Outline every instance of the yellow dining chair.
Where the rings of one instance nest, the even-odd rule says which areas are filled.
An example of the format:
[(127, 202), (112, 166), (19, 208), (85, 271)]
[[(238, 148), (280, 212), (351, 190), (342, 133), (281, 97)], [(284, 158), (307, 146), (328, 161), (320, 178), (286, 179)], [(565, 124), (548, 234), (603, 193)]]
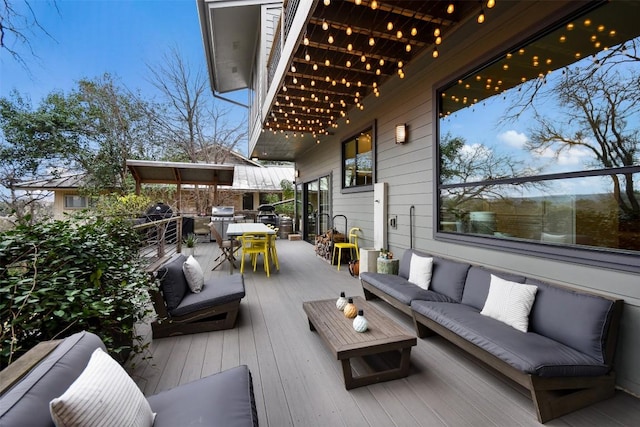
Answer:
[(362, 231), (359, 227), (354, 227), (349, 230), (348, 242), (344, 242), (334, 243), (332, 257), (332, 265), (335, 259), (336, 249), (338, 249), (338, 260), (337, 269), (339, 272), (342, 256), (342, 249), (349, 249), (353, 260), (353, 249), (356, 253), (356, 259), (360, 260), (359, 259), (358, 237), (358, 233)]
[(253, 265), (253, 271), (256, 271), (257, 260), (259, 255), (262, 254), (264, 259), (264, 267), (268, 278), (270, 275), (269, 263), (270, 241), (270, 236), (266, 233), (245, 233), (240, 237), (242, 244), (242, 257), (240, 271), (243, 275), (246, 255), (249, 255)]

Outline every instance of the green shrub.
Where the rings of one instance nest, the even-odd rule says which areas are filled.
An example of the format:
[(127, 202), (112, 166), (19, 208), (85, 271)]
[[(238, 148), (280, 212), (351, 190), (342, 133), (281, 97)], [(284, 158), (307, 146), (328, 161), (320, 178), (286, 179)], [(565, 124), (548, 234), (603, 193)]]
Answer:
[(133, 324), (147, 314), (149, 278), (139, 255), (139, 238), (128, 221), (121, 219), (94, 219), (81, 221), (66, 220), (18, 226), (12, 230), (0, 233), (0, 312), (1, 330), (0, 367), (4, 367), (39, 342), (63, 337), (82, 330), (92, 331), (101, 337), (110, 351), (123, 362), (131, 350), (142, 350), (134, 347)]

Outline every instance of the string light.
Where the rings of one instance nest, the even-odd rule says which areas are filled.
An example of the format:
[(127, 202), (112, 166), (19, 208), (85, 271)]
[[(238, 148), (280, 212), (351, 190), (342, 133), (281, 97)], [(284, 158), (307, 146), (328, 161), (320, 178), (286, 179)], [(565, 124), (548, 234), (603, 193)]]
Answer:
[(481, 10), (477, 18), (477, 22), (480, 24), (484, 23), (485, 19), (485, 17), (483, 9), (481, 7)]
[(454, 11), (455, 7), (453, 3), (449, 3), (449, 4), (446, 11), (447, 11), (448, 14), (452, 14)]
[(487, 3), (487, 8), (490, 9), (494, 7), (495, 5), (495, 0), (488, 0)]

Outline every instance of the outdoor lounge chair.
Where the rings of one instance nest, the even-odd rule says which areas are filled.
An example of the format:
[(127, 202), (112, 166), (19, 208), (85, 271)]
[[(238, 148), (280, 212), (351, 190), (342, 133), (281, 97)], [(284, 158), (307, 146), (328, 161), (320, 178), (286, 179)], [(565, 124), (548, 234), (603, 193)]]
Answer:
[(157, 338), (194, 333), (213, 331), (234, 328), (241, 300), (245, 295), (244, 280), (242, 274), (231, 275), (204, 281), (202, 288), (199, 292), (192, 292), (182, 267), (187, 259), (183, 254), (176, 254), (153, 273), (159, 284), (159, 288), (150, 290), (150, 295), (158, 318), (151, 324), (153, 338)]

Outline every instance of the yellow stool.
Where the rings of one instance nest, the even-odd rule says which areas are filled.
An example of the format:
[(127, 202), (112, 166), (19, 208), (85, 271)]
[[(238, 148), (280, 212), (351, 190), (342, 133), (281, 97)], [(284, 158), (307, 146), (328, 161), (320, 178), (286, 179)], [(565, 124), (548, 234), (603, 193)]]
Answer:
[(338, 264), (337, 269), (339, 272), (342, 257), (341, 253), (343, 249), (348, 249), (352, 252), (355, 248), (356, 254), (356, 259), (360, 260), (359, 259), (358, 237), (358, 233), (362, 231), (359, 227), (354, 227), (349, 230), (348, 242), (334, 243), (332, 255), (332, 265), (334, 262), (337, 247), (338, 251)]

